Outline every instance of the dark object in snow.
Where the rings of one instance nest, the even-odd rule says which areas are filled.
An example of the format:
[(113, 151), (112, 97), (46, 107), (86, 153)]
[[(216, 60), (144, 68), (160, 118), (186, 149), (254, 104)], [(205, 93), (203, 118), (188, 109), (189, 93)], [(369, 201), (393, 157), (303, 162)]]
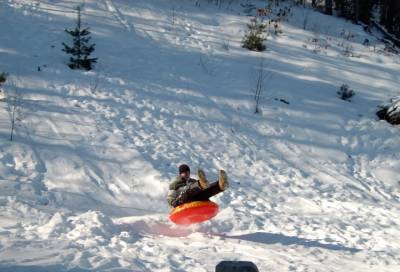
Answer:
[(380, 108), (376, 113), (380, 120), (385, 120), (388, 122), (393, 125), (400, 125), (400, 97), (398, 97), (391, 99), (391, 102), (380, 106), (378, 107)]
[(346, 84), (343, 84), (340, 88), (340, 89), (337, 93), (340, 99), (351, 102), (350, 98), (351, 99), (355, 94), (356, 93), (352, 90), (348, 88), (350, 87)]
[(259, 272), (258, 268), (257, 267), (254, 263), (247, 261), (221, 261), (216, 267), (216, 268), (215, 272)]
[(8, 74), (4, 72), (0, 72), (0, 86), (6, 81)]
[(0, 102), (4, 102), (6, 100), (6, 96), (4, 91), (3, 91), (1, 87), (3, 83), (5, 83), (7, 79), (8, 74), (4, 72), (0, 72)]
[(97, 58), (89, 58), (90, 54), (94, 51), (95, 44), (88, 45), (91, 37), (87, 36), (90, 34), (89, 28), (81, 29), (81, 15), (80, 8), (78, 5), (77, 9), (78, 15), (77, 26), (74, 30), (70, 30), (66, 29), (65, 31), (73, 37), (73, 46), (71, 47), (64, 43), (61, 44), (65, 47), (61, 50), (73, 56), (70, 59), (70, 63), (67, 65), (72, 69), (78, 69), (91, 70), (93, 64), (97, 62)]
[(284, 103), (289, 105), (290, 103), (287, 101), (283, 99), (280, 99), (280, 101)]
[(291, 103), (287, 101), (286, 100), (281, 98), (281, 99), (276, 98), (273, 100), (279, 101), (288, 105)]

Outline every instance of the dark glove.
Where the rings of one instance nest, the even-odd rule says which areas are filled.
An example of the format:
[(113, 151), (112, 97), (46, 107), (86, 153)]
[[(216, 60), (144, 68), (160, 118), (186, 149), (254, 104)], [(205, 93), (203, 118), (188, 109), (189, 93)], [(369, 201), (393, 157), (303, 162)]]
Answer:
[(181, 192), (180, 193), (176, 199), (173, 203), (173, 204), (175, 207), (183, 204), (187, 202), (188, 198), (187, 190), (185, 190)]
[(172, 205), (174, 208), (185, 203), (185, 198), (181, 197), (179, 198), (177, 198), (174, 202), (173, 200)]

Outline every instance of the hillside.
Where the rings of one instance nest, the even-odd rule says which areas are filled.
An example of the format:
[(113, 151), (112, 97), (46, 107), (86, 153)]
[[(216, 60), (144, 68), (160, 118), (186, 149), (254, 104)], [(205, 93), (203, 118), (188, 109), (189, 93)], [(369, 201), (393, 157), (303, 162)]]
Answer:
[[(68, 57), (62, 50), (62, 42), (71, 41), (64, 29), (74, 27), (76, 16), (75, 7), (83, 2), (72, 0), (9, 0), (0, 2), (0, 72), (9, 72), (8, 82), (3, 86), (4, 92), (21, 94), (20, 117), (13, 142), (9, 141), (10, 125), (5, 101), (0, 102), (0, 271), (213, 271), (216, 264), (223, 260), (246, 260), (254, 262), (261, 271), (397, 271), (400, 264), (400, 157), (399, 128), (378, 120), (375, 114), (377, 106), (400, 94), (400, 56), (384, 50), (385, 45), (360, 27), (344, 20), (294, 6), (286, 21), (280, 23), (281, 33), (268, 35), (265, 52), (252, 52), (241, 47), (242, 37), (251, 18), (239, 1), (219, 8), (207, 1), (172, 1), (84, 0), (82, 18), (85, 26), (90, 26), (98, 63), (93, 71), (70, 70), (67, 65)], [(178, 227), (168, 220), (167, 190), (180, 162), (204, 169), (210, 180), (216, 180), (218, 169), (226, 169), (231, 182), (230, 189), (213, 199), (220, 205), (220, 213), (211, 221), (190, 227)], [(260, 104), (260, 113), (255, 114), (254, 91), (261, 62), (266, 78)], [(356, 94), (350, 102), (339, 99), (336, 94), (342, 84), (347, 84)], [(263, 6), (264, 1), (250, 1), (256, 6)], [(370, 40), (370, 46), (363, 46), (364, 39)]]

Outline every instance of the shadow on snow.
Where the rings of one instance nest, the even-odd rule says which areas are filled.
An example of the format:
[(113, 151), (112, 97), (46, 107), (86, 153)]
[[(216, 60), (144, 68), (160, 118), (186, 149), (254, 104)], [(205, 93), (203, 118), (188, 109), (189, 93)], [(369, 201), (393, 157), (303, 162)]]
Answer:
[(361, 249), (353, 248), (337, 244), (327, 244), (319, 242), (320, 241), (306, 239), (293, 236), (288, 236), (281, 234), (259, 232), (254, 233), (236, 236), (225, 236), (229, 238), (237, 239), (266, 244), (294, 245), (303, 246), (309, 248), (315, 247), (325, 249), (339, 251), (348, 251), (352, 253), (356, 253), (362, 250)]

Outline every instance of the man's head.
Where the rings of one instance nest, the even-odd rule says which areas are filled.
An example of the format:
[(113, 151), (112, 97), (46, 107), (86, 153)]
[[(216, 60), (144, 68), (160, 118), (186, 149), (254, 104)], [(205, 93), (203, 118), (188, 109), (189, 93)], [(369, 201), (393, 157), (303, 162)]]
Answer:
[(184, 164), (183, 164), (179, 166), (179, 173), (180, 177), (185, 178), (183, 179), (188, 179), (190, 176), (190, 169), (188, 165)]

